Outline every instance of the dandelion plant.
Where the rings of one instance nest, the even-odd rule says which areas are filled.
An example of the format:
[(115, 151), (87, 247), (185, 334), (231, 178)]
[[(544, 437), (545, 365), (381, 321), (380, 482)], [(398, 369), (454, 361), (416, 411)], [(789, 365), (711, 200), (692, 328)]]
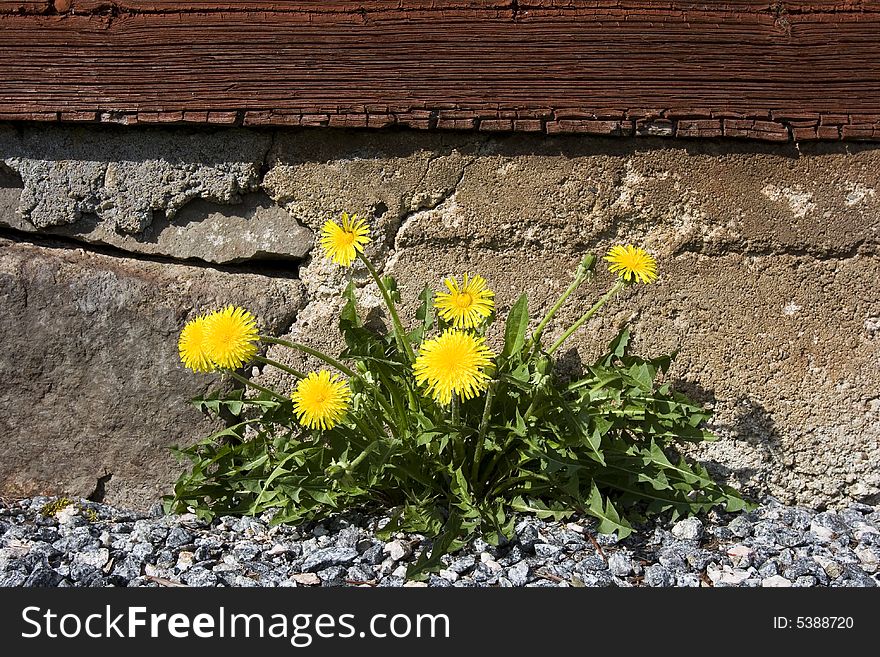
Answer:
[[(382, 296), (392, 325), (388, 331), (370, 328), (360, 320), (352, 281), (348, 286), (338, 326), (346, 347), (336, 355), (258, 332), (258, 320), (246, 310), (232, 305), (189, 321), (179, 336), (181, 363), (196, 373), (220, 372), (250, 389), (222, 387), (193, 403), (201, 410), (227, 419), (228, 427), (176, 453), (191, 464), (166, 500), (168, 510), (191, 510), (203, 517), (273, 511), (273, 522), (299, 522), (355, 508), (390, 511), (393, 519), (383, 532), (407, 530), (427, 535), (432, 544), (409, 569), (415, 578), (439, 567), (440, 557), (476, 535), (496, 543), (511, 537), (514, 512), (562, 519), (578, 513), (597, 517), (600, 532), (631, 533), (631, 520), (650, 513), (693, 514), (721, 505), (732, 511), (746, 506), (737, 491), (715, 482), (703, 467), (676, 454), (676, 444), (716, 439), (705, 427), (709, 412), (662, 381), (674, 356), (643, 358), (630, 353), (630, 330), (625, 327), (579, 380), (565, 380), (555, 372), (554, 357), (563, 344), (627, 286), (653, 283), (659, 276), (655, 258), (635, 245), (615, 245), (605, 256), (612, 280), (596, 301), (548, 346), (543, 333), (576, 290), (594, 277), (595, 255), (584, 255), (569, 286), (531, 331), (527, 296), (523, 294), (508, 312), (500, 345), (487, 344), (486, 331), (496, 317), (495, 295), (484, 277), (471, 272), (445, 278), (438, 293), (426, 284), (414, 316), (404, 325), (397, 308), (399, 296), (394, 279), (379, 274), (363, 250), (370, 240), (366, 221), (343, 213), (340, 222), (326, 221), (319, 241), (325, 256), (343, 268), (362, 261)], [(321, 361), (325, 368), (305, 374), (263, 355), (263, 344), (300, 351)], [(246, 377), (242, 368), (252, 362), (279, 369), (294, 380), (291, 391), (274, 390)]]

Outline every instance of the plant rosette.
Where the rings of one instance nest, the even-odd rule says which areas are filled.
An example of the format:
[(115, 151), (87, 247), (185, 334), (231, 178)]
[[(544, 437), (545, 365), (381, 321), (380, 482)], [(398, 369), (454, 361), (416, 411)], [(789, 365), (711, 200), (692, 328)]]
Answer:
[[(370, 232), (364, 220), (344, 214), (340, 222), (327, 221), (320, 242), (326, 256), (345, 268), (360, 260), (378, 287), (391, 322), (387, 332), (370, 328), (361, 320), (350, 281), (338, 323), (346, 348), (335, 357), (303, 344), (258, 334), (256, 317), (234, 305), (189, 321), (178, 338), (182, 363), (197, 373), (221, 372), (241, 386), (229, 392), (228, 385), (194, 402), (196, 407), (225, 421), (226, 427), (191, 446), (174, 451), (190, 465), (166, 500), (167, 511), (191, 510), (207, 520), (217, 515), (274, 512), (274, 523), (296, 523), (355, 508), (393, 511), (383, 536), (404, 530), (429, 536), (433, 545), (410, 566), (408, 577), (419, 578), (441, 567), (441, 557), (479, 535), (494, 545), (512, 536), (515, 512), (560, 519), (583, 513), (599, 519), (598, 531), (625, 537), (645, 514), (668, 512), (674, 517), (704, 512), (719, 504), (730, 512), (747, 507), (737, 491), (714, 481), (705, 468), (680, 456), (674, 448), (680, 443), (716, 440), (704, 426), (711, 413), (662, 381), (675, 354), (647, 359), (630, 353), (630, 329), (625, 327), (577, 380), (565, 380), (554, 371), (555, 354), (570, 337), (627, 286), (649, 284), (657, 279), (657, 263), (650, 254), (632, 245), (614, 246), (605, 257), (614, 280), (589, 308), (548, 347), (542, 333), (575, 290), (592, 278), (596, 257), (584, 255), (569, 286), (530, 333), (529, 303), (524, 293), (507, 312), (500, 349), (493, 351), (483, 336), (496, 317), (494, 295), (483, 277), (469, 273), (444, 279), (441, 293), (425, 286), (412, 322), (405, 328), (398, 311), (400, 296), (394, 278), (380, 275), (365, 254)], [(304, 374), (261, 354), (269, 343), (317, 357), (327, 368)], [(289, 395), (263, 386), (243, 374), (240, 368), (253, 362), (278, 369), (296, 381)]]

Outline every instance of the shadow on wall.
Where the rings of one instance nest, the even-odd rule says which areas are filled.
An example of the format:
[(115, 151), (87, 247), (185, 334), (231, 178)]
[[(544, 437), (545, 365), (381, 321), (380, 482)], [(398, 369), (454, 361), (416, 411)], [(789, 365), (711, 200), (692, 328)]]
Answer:
[[(763, 464), (773, 463), (778, 467), (783, 465), (785, 461), (781, 435), (770, 412), (759, 401), (744, 395), (726, 404), (734, 409), (732, 422), (727, 423), (713, 422), (710, 427), (721, 439), (748, 445), (749, 449), (760, 454), (760, 459)], [(712, 473), (734, 482), (740, 486), (747, 487), (749, 481), (761, 474), (761, 470), (753, 467), (732, 468), (713, 459), (699, 461)], [(674, 389), (701, 404), (707, 404), (715, 408), (717, 401), (714, 391), (694, 382), (679, 379), (671, 382)]]

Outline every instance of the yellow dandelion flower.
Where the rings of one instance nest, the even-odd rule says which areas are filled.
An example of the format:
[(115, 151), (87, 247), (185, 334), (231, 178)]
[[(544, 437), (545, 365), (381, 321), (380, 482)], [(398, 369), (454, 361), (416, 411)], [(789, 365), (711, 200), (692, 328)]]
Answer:
[(341, 421), (349, 407), (351, 392), (346, 382), (325, 369), (318, 372), (310, 372), (307, 377), (299, 381), (291, 397), (294, 403), (294, 412), (302, 425), (312, 429), (330, 429)]
[(471, 278), (465, 273), (461, 284), (454, 278), (450, 277), (445, 279), (443, 283), (449, 291), (435, 294), (435, 305), (438, 309), (442, 318), (452, 323), (455, 328), (473, 329), (480, 325), (486, 318), (490, 316), (494, 308), (494, 292), (487, 288), (486, 280), (477, 274)]
[(438, 402), (445, 405), (450, 404), (453, 393), (470, 400), (486, 388), (489, 378), (485, 371), (492, 362), (494, 355), (485, 345), (484, 338), (448, 328), (443, 334), (424, 343), (413, 367), (416, 381), (420, 385), (427, 384), (429, 394)]
[(199, 316), (186, 324), (180, 334), (178, 343), (180, 359), (186, 367), (195, 372), (211, 372), (216, 369), (208, 354), (206, 338), (206, 317)]
[(366, 222), (355, 215), (349, 217), (348, 213), (342, 213), (342, 226), (331, 220), (326, 222), (323, 227), (320, 243), (327, 255), (336, 263), (343, 266), (350, 266), (356, 257), (357, 252), (363, 252), (363, 246), (369, 243), (369, 230)]
[(657, 265), (655, 259), (643, 249), (628, 245), (624, 246), (615, 245), (604, 258), (609, 263), (609, 270), (628, 282), (633, 281), (650, 283), (657, 279)]
[(205, 350), (208, 356), (215, 366), (225, 369), (238, 369), (252, 358), (257, 352), (258, 333), (255, 318), (249, 311), (231, 305), (206, 317), (204, 332)]

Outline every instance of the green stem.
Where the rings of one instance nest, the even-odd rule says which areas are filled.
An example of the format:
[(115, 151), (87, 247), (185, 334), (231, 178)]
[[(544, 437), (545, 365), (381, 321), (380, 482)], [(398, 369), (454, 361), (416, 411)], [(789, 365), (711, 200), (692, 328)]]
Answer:
[(541, 321), (535, 330), (529, 342), (529, 350), (539, 343), (543, 331), (548, 324), (569, 297), (590, 275), (595, 258), (591, 253), (583, 258), (578, 267), (574, 280), (559, 298)]
[(451, 421), (454, 426), (458, 427), (460, 424), (460, 416), (459, 399), (457, 395), (453, 394), (451, 401)]
[(616, 294), (625, 287), (625, 283), (622, 279), (618, 279), (618, 281), (585, 313), (547, 350), (548, 355), (552, 354), (578, 329), (586, 322)]
[(274, 367), (294, 376), (295, 378), (300, 379), (306, 378), (306, 375), (277, 361), (261, 356), (255, 356), (255, 360)]
[(536, 406), (542, 395), (542, 389), (537, 389), (528, 408), (523, 416), (523, 419), (526, 420), (532, 415)]
[(379, 441), (372, 441), (350, 465), (350, 469), (353, 470), (359, 466), (363, 461), (373, 450), (379, 446)]
[(356, 373), (338, 360), (320, 351), (302, 344), (264, 336), (259, 336), (259, 339), (263, 342), (271, 344), (276, 344), (301, 351), (316, 358), (337, 369), (351, 378), (357, 377)]
[[(260, 341), (270, 344), (276, 344), (297, 350), (315, 357), (338, 370), (350, 378), (357, 378), (368, 388), (372, 391), (375, 399), (388, 415), (387, 423), (392, 433), (395, 437), (399, 436), (397, 429), (390, 421), (393, 416), (393, 412), (377, 388), (338, 360), (320, 351), (302, 344), (264, 336), (259, 336)], [(299, 378), (306, 378), (301, 374), (274, 361), (271, 364), (295, 375), (299, 375)], [(268, 361), (271, 359), (263, 359)]]
[(540, 479), (549, 484), (549, 479), (535, 474), (529, 474), (531, 475), (520, 476), (500, 482), (492, 490), (492, 496), (497, 495), (505, 490), (517, 485), (517, 484), (529, 481), (533, 481), (536, 479)]
[(288, 398), (268, 388), (257, 384), (245, 377), (232, 370), (224, 370), (232, 377), (240, 382), (257, 390), (268, 394), (282, 401), (289, 401)]
[(483, 451), (483, 446), (487, 432), (490, 418), (495, 391), (498, 381), (496, 380), (490, 383), (487, 389), (485, 403), (482, 417), (480, 423), (471, 474), (472, 483), (476, 484), (479, 472), (479, 467)]
[(409, 342), (393, 301), (380, 276), (371, 263), (362, 252), (357, 252), (358, 258), (363, 262), (379, 289), (391, 317), (394, 328), (394, 332), (398, 343), (398, 347), (411, 363), (415, 361), (415, 355)]

